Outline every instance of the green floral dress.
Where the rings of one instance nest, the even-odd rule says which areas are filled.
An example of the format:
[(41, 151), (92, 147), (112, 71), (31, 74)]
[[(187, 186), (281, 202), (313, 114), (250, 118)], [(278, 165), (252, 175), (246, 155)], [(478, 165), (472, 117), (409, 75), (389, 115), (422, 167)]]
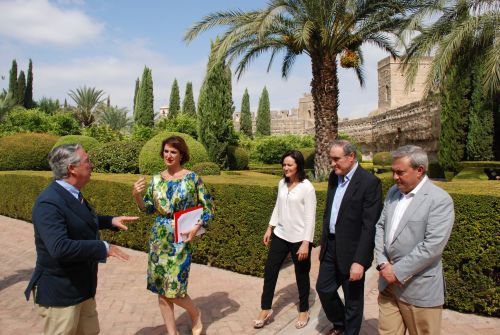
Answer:
[(192, 248), (190, 242), (174, 243), (174, 213), (189, 208), (202, 204), (204, 208), (201, 218), (204, 227), (213, 215), (213, 201), (201, 178), (195, 172), (190, 172), (181, 178), (173, 180), (165, 180), (160, 174), (154, 175), (144, 197), (145, 209), (146, 213), (157, 213), (151, 232), (149, 242), (148, 268), (147, 275), (147, 289), (151, 291), (165, 296), (169, 298), (184, 297), (186, 294), (191, 261)]

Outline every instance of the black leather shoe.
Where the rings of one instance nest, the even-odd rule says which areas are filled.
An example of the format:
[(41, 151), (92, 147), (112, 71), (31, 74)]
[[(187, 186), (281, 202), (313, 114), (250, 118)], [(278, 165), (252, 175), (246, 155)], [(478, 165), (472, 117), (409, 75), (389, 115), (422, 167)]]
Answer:
[(328, 335), (341, 335), (345, 332), (343, 331), (345, 330), (337, 329), (334, 328), (330, 330), (327, 334)]

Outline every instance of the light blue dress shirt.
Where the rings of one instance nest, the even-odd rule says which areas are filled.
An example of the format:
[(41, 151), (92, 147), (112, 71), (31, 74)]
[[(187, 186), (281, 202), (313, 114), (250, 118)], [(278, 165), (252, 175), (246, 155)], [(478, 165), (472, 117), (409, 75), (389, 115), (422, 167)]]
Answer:
[[(73, 196), (78, 200), (79, 198), (80, 191), (75, 187), (72, 185), (61, 179), (55, 181), (65, 189)], [(109, 253), (109, 246), (108, 242), (104, 241), (102, 241), (105, 245), (107, 252), (108, 255)]]
[(329, 229), (331, 234), (335, 234), (335, 227), (337, 220), (340, 207), (342, 200), (354, 173), (358, 167), (358, 163), (356, 162), (352, 169), (344, 176), (337, 176), (338, 180), (338, 185), (335, 192), (331, 212)]

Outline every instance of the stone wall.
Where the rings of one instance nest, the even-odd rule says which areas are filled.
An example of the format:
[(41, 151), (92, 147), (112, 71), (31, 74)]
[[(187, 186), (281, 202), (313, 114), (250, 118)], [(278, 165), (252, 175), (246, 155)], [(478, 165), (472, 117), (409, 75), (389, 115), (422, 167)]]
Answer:
[(440, 129), (439, 115), (440, 113), (440, 106), (434, 102), (426, 101), (415, 102), (404, 106), (371, 116), (357, 119), (353, 119), (339, 122), (339, 132), (345, 133), (351, 136), (360, 144), (362, 153), (365, 158), (371, 158), (374, 153), (384, 151), (391, 151), (402, 145), (413, 144), (421, 146), (429, 155), (431, 159), (436, 158), (437, 154)]

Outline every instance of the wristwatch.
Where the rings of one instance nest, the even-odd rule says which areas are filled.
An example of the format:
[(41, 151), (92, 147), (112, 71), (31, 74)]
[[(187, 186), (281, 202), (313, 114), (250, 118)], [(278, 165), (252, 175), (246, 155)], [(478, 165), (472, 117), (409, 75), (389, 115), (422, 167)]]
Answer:
[(385, 265), (387, 263), (385, 262), (382, 263), (377, 265), (376, 268), (377, 271), (381, 271)]

